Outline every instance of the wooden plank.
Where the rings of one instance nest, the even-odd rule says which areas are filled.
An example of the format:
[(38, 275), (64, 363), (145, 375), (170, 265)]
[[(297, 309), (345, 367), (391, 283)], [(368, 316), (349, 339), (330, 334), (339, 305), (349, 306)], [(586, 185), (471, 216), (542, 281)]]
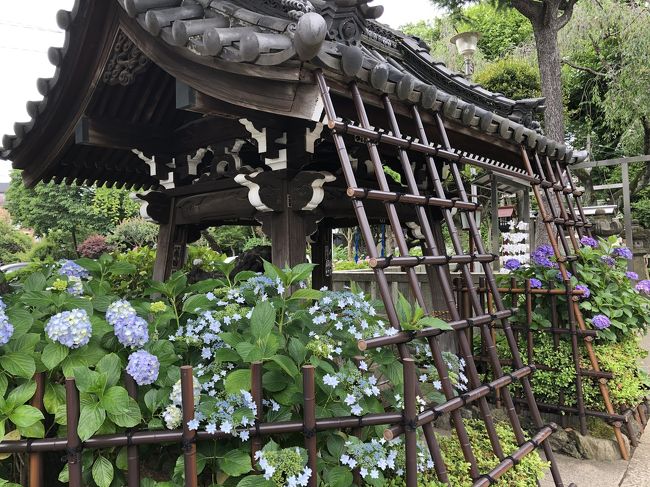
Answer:
[(644, 156), (632, 157), (627, 157), (612, 159), (597, 161), (588, 161), (577, 164), (570, 166), (572, 170), (577, 169), (585, 169), (597, 167), (601, 167), (619, 165), (625, 163), (650, 162), (650, 155), (642, 155)]
[(625, 186), (621, 183), (616, 183), (614, 184), (594, 185), (593, 188), (594, 191), (606, 190), (615, 189), (621, 189)]
[[(630, 250), (634, 250), (632, 227), (631, 203), (629, 169), (629, 163), (624, 163), (622, 166), (623, 193), (624, 209), (624, 221), (625, 227), (626, 245)], [(633, 260), (628, 260), (628, 270), (633, 271)]]
[(165, 129), (148, 125), (127, 123), (123, 121), (92, 118), (83, 116), (78, 122), (75, 128), (75, 143), (79, 145), (126, 150), (138, 149), (147, 153), (172, 153), (170, 136)]

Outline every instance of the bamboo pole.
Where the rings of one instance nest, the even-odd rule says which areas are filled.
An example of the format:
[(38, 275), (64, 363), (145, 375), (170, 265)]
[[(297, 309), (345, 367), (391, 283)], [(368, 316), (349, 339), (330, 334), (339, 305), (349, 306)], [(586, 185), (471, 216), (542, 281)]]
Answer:
[[(128, 487), (140, 487), (140, 465), (139, 454), (137, 445), (127, 444), (127, 481)], [(137, 401), (137, 385), (134, 379), (128, 374), (124, 375), (125, 386), (130, 397)], [(132, 431), (128, 431), (127, 435), (130, 438)]]
[(70, 487), (82, 487), (82, 452), (83, 446), (77, 431), (80, 411), (79, 397), (74, 378), (67, 378), (65, 383), (66, 395), (67, 438), (66, 443), (67, 458), (69, 477), (69, 483)]
[(193, 371), (191, 366), (181, 366), (181, 386), (182, 408), (183, 425), (182, 442), (182, 446), (184, 454), (184, 471), (185, 479), (184, 483), (185, 487), (198, 487), (198, 476), (196, 458), (196, 430), (190, 429), (189, 425), (190, 421), (194, 420), (194, 408), (195, 410), (193, 384), (194, 386)]
[(305, 445), (308, 455), (308, 465), (311, 470), (311, 474), (308, 484), (309, 487), (317, 487), (318, 483), (318, 473), (317, 464), (318, 452), (316, 431), (316, 410), (315, 387), (315, 368), (309, 364), (302, 367), (303, 379), (303, 413)]
[[(41, 452), (31, 452), (29, 455), (29, 475), (28, 475), (30, 487), (42, 487), (44, 478), (43, 475), (43, 460)], [(31, 401), (31, 406), (45, 413), (43, 400), (45, 391), (45, 382), (46, 376), (44, 372), (39, 372), (35, 374), (34, 378), (36, 385), (36, 390)]]

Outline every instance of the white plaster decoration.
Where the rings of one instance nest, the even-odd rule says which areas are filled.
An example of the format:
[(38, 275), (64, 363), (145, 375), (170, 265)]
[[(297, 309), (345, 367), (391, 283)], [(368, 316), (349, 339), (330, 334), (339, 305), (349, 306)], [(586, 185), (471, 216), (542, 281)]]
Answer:
[(315, 153), (315, 143), (321, 136), (324, 126), (322, 123), (317, 123), (313, 131), (306, 127), (306, 143), (305, 141), (306, 152), (313, 154)]
[(253, 123), (249, 120), (245, 118), (238, 120), (246, 129), (256, 141), (258, 145), (258, 153), (267, 153), (267, 139), (266, 135), (267, 131), (265, 127), (260, 131), (256, 129)]
[(288, 156), (287, 149), (280, 149), (278, 153), (279, 154), (278, 158), (265, 158), (265, 164), (273, 171), (282, 170), (287, 168)]
[(250, 178), (254, 178), (263, 171), (259, 170), (249, 175), (241, 174), (235, 175), (235, 182), (245, 187), (249, 188), (248, 197), (250, 203), (257, 211), (265, 213), (272, 212), (273, 210), (264, 204), (261, 199), (259, 192), (261, 188), (259, 185), (249, 179)]
[(198, 166), (202, 161), (209, 149), (207, 148), (199, 148), (193, 156), (187, 155), (188, 170), (188, 174), (195, 176), (198, 174), (197, 171)]
[(167, 180), (161, 180), (160, 183), (165, 189), (171, 189), (175, 188), (175, 182), (174, 177), (175, 175), (173, 171), (168, 172)]
[(132, 149), (132, 153), (133, 153), (140, 159), (148, 165), (150, 170), (150, 176), (155, 177), (156, 175), (156, 170), (155, 155), (151, 158), (147, 157), (143, 152), (136, 149)]
[(336, 180), (336, 177), (330, 173), (326, 171), (320, 171), (319, 173), (324, 177), (314, 180), (311, 185), (312, 191), (312, 199), (301, 209), (307, 211), (312, 211), (318, 207), (324, 200), (325, 194), (323, 187), (326, 183), (332, 182)]

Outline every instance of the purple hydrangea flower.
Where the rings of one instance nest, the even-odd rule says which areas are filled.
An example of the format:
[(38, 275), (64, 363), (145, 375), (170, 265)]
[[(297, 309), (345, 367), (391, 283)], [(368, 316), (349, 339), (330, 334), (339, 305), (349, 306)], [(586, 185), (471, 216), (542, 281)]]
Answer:
[(587, 299), (589, 298), (591, 294), (590, 289), (585, 285), (579, 284), (575, 286), (575, 289), (579, 291), (583, 291), (583, 295), (580, 297), (583, 299)]
[(617, 257), (619, 257), (627, 260), (631, 260), (633, 259), (633, 255), (630, 249), (626, 247), (618, 247), (613, 250), (613, 254)]
[(641, 280), (643, 281), (639, 281), (635, 287), (636, 290), (641, 293), (648, 295), (650, 295), (650, 280)]
[(511, 271), (515, 271), (521, 267), (521, 262), (520, 264), (519, 260), (512, 258), (514, 259), (509, 259), (505, 264), (504, 266), (507, 270)]
[(609, 318), (607, 316), (600, 314), (594, 316), (591, 320), (593, 326), (598, 329), (601, 330), (605, 329), (610, 327), (611, 323)]
[(598, 243), (597, 240), (591, 237), (587, 236), (583, 236), (580, 241), (584, 246), (588, 246), (594, 249), (598, 247)]
[(532, 258), (535, 264), (545, 267), (552, 268), (558, 265), (550, 260), (550, 257), (554, 255), (553, 249), (550, 245), (546, 244), (537, 248), (531, 255)]
[(69, 277), (74, 277), (80, 279), (87, 279), (90, 275), (88, 271), (84, 268), (71, 260), (62, 260), (60, 262), (61, 266), (58, 272), (61, 275)]
[(8, 317), (5, 313), (6, 306), (0, 297), (0, 346), (7, 344), (13, 335), (14, 329), (13, 325), (9, 321)]
[(127, 373), (133, 378), (138, 385), (148, 385), (154, 383), (158, 378), (160, 363), (157, 357), (143, 350), (139, 350), (131, 354), (128, 359), (128, 363), (126, 369)]
[(45, 327), (45, 331), (50, 339), (63, 345), (69, 348), (78, 348), (87, 344), (91, 338), (92, 332), (92, 327), (87, 312), (82, 309), (73, 309), (75, 310), (61, 312), (51, 317)]
[[(556, 275), (556, 279), (560, 281), (563, 281), (563, 277), (561, 272), (558, 272)], [(567, 270), (566, 272), (567, 276), (570, 279), (572, 277), (572, 273), (571, 272)]]
[(602, 255), (600, 259), (603, 263), (611, 267), (615, 266), (616, 264), (616, 262), (614, 258), (608, 255)]
[(148, 342), (149, 338), (147, 322), (143, 319), (138, 317), (135, 310), (127, 300), (120, 300), (111, 304), (108, 308), (106, 314), (107, 321), (114, 329), (115, 334), (121, 344), (128, 347), (140, 348)]
[(629, 272), (626, 272), (626, 277), (631, 280), (637, 280), (639, 279), (639, 275), (635, 272), (631, 271), (627, 271)]
[(531, 288), (537, 289), (541, 289), (542, 287), (542, 281), (536, 278), (531, 278), (530, 280), (530, 284)]

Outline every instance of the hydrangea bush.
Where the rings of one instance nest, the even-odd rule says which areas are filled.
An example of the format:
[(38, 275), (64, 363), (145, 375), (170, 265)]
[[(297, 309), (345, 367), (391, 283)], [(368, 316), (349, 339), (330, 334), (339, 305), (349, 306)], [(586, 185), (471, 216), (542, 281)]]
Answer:
[[(180, 365), (192, 365), (194, 373), (194, 419), (187, 424), (190, 429), (229, 435), (227, 440), (198, 443), (198, 466), (203, 481), (235, 487), (264, 487), (305, 486), (314, 473), (328, 487), (351, 486), (355, 467), (366, 485), (384, 486), (402, 483), (405, 451), (400, 441), (384, 442), (382, 427), (363, 429), (358, 438), (345, 431), (325, 431), (318, 434), (319, 456), (318, 473), (308, 469), (302, 434), (263, 438), (264, 448), (251, 460), (249, 429), (258, 415), (267, 423), (302, 419), (302, 365), (315, 367), (317, 413), (319, 417), (355, 416), (399, 410), (403, 407), (402, 367), (391, 347), (359, 352), (358, 341), (395, 333), (383, 316), (381, 307), (354, 288), (338, 291), (310, 289), (307, 284), (314, 266), (306, 264), (283, 270), (266, 263), (263, 275), (246, 272), (231, 277), (232, 264), (212, 263), (224, 277), (190, 284), (183, 273), (175, 273), (167, 283), (148, 282), (140, 295), (122, 293), (122, 284), (140, 274), (136, 264), (104, 255), (97, 260), (68, 261), (27, 274), (12, 283), (13, 291), (0, 301), (0, 391), (8, 405), (0, 410), (0, 433), (11, 423), (22, 437), (37, 438), (46, 435), (43, 413), (27, 404), (35, 392), (34, 373), (46, 372), (45, 413), (52, 424), (47, 436), (64, 436), (66, 419), (64, 378), (74, 376), (81, 396), (81, 414), (78, 433), (83, 441), (97, 434), (109, 434), (135, 427), (145, 429), (177, 429), (183, 426), (180, 387)], [(83, 452), (87, 481), (101, 487), (123, 484), (126, 449)], [(424, 340), (410, 345), (418, 367), (420, 408), (444, 402), (439, 378)], [(142, 449), (142, 463), (167, 479), (165, 485), (182, 485), (182, 460), (177, 446)], [(404, 330), (432, 327), (448, 330), (449, 324), (425, 314), (401, 296), (396, 307)], [(457, 395), (466, 389), (465, 362), (452, 353), (443, 354)], [(260, 410), (251, 395), (251, 364), (262, 362), (263, 402)], [(420, 449), (419, 468), (425, 485), (434, 485), (433, 463), (425, 446)], [(529, 481), (521, 485), (535, 485), (544, 465), (534, 453)], [(138, 385), (138, 399), (131, 398), (123, 384), (128, 376)], [(58, 477), (65, 483), (68, 474), (65, 466)], [(484, 454), (493, 468), (499, 459)], [(460, 476), (454, 485), (465, 485)], [(143, 485), (157, 485), (147, 479)]]
[[(637, 274), (626, 269), (632, 254), (629, 249), (620, 245), (615, 237), (605, 240), (585, 236), (580, 240), (581, 246), (576, 264), (576, 275), (569, 275), (571, 285), (583, 294), (577, 298), (587, 326), (599, 332), (594, 349), (602, 369), (615, 375), (609, 383), (610, 398), (618, 410), (637, 406), (647, 395), (650, 385), (647, 374), (640, 368), (639, 361), (648, 354), (639, 345), (639, 336), (645, 334), (650, 320), (650, 300), (645, 289), (646, 281), (640, 281)], [(560, 404), (561, 394), (565, 405), (572, 406), (576, 405), (575, 372), (569, 336), (559, 337), (559, 342), (555, 344), (551, 334), (542, 329), (552, 327), (552, 312), (557, 311), (559, 323), (568, 323), (568, 308), (565, 295), (557, 295), (555, 305), (549, 296), (535, 296), (532, 318), (535, 362), (552, 370), (537, 370), (532, 382), (537, 399), (552, 404)], [(551, 245), (542, 245), (532, 253), (530, 265), (513, 267), (503, 280), (516, 277), (519, 282), (530, 278), (531, 288), (565, 289)], [(604, 404), (596, 382), (583, 378), (583, 395), (588, 408), (604, 411)], [(586, 350), (581, 346), (581, 368), (591, 369)], [(525, 308), (521, 301), (515, 321), (526, 323)], [(497, 345), (501, 354), (508, 355), (508, 348), (501, 336)], [(523, 350), (527, 345), (522, 336), (520, 346)], [(508, 295), (508, 305), (514, 305)]]

